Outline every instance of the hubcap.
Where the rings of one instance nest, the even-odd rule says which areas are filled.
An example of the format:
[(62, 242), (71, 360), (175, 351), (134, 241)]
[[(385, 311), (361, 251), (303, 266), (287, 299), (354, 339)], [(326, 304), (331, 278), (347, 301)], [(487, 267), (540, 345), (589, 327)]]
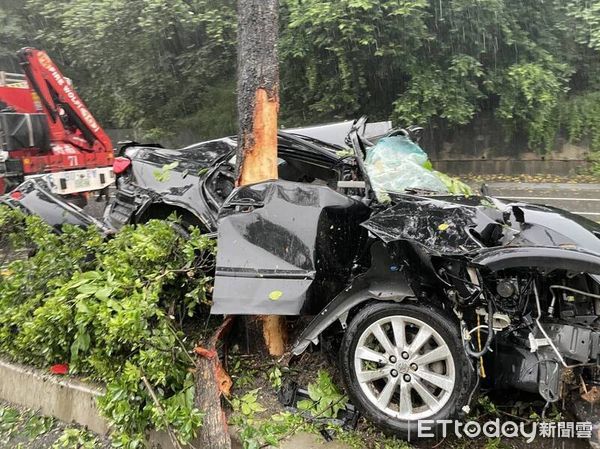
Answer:
[(449, 347), (436, 330), (422, 321), (409, 316), (389, 316), (376, 321), (364, 330), (358, 341), (354, 356), (355, 373), (361, 389), (369, 401), (383, 412), (393, 417), (405, 420), (423, 419), (436, 414), (448, 401), (455, 386), (455, 365)]

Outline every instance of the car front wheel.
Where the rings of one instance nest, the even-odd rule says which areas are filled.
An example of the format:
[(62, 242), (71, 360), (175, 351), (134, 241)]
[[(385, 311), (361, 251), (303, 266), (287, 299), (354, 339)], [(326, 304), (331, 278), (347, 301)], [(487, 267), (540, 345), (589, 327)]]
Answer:
[(340, 355), (342, 372), (348, 393), (353, 403), (373, 423), (387, 432), (396, 434), (404, 438), (416, 438), (419, 419), (438, 421), (456, 418), (467, 403), (474, 384), (475, 373), (462, 347), (458, 327), (440, 310), (424, 304), (375, 303), (365, 307), (354, 317), (344, 335)]

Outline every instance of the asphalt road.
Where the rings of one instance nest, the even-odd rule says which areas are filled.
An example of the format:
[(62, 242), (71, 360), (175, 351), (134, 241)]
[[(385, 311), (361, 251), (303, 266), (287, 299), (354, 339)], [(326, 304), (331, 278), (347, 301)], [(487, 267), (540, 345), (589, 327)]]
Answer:
[(557, 183), (527, 183), (505, 182), (487, 183), (492, 195), (497, 197), (518, 200), (531, 203), (542, 204), (561, 208), (584, 216), (595, 221), (600, 221), (600, 184), (579, 184)]
[[(87, 213), (91, 215), (97, 219), (102, 219), (107, 203), (105, 198), (103, 198), (98, 202), (95, 194), (90, 196), (88, 204), (82, 209)], [(114, 189), (111, 187), (110, 192), (111, 198), (114, 194)]]

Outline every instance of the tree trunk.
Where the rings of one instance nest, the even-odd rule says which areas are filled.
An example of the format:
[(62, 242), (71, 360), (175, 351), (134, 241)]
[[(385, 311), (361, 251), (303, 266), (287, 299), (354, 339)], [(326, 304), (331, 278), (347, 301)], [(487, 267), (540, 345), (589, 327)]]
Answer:
[(242, 185), (277, 178), (277, 118), (279, 103), (279, 80), (277, 51), (278, 23), (278, 0), (238, 0), (238, 73), (237, 96), (239, 126), (237, 158), (237, 184)]
[[(278, 0), (238, 0), (238, 109), (239, 127), (237, 157), (237, 185), (244, 185), (277, 178), (277, 117), (279, 105), (279, 79), (277, 49), (278, 27)], [(269, 354), (278, 356), (284, 353), (287, 338), (285, 324), (282, 316), (262, 316), (261, 320), (264, 343)]]
[(221, 394), (229, 395), (232, 381), (221, 365), (216, 348), (218, 342), (228, 331), (232, 324), (233, 317), (228, 316), (205, 345), (205, 347), (196, 347), (195, 351), (197, 355), (195, 381), (196, 389), (195, 406), (204, 413), (204, 421), (199, 433), (198, 440), (200, 448), (221, 449), (231, 449), (231, 441), (227, 426), (227, 418), (221, 406)]
[(200, 353), (196, 365), (196, 394), (195, 403), (196, 407), (204, 413), (204, 417), (203, 424), (199, 432), (198, 441), (201, 448), (222, 449), (231, 449), (231, 442), (227, 427), (227, 419), (224, 412), (221, 407), (220, 391), (218, 387), (217, 371), (218, 357), (216, 353)]

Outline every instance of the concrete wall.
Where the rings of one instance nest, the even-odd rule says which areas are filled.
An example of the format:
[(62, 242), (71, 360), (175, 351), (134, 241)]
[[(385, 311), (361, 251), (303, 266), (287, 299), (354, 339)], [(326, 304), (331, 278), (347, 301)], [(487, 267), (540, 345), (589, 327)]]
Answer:
[(7, 362), (0, 359), (0, 398), (5, 400), (40, 412), (45, 415), (52, 416), (66, 423), (76, 423), (86, 427), (94, 432), (103, 435), (108, 432), (108, 426), (106, 422), (100, 415), (96, 407), (96, 398), (104, 393), (100, 387), (82, 383), (76, 380), (53, 376), (28, 367)]
[(472, 173), (477, 174), (544, 174), (567, 175), (579, 173), (588, 167), (589, 145), (585, 141), (580, 144), (569, 143), (564, 136), (557, 136), (550, 152), (543, 153), (529, 149), (526, 135), (521, 132), (508, 132), (503, 123), (496, 119), (490, 111), (478, 115), (470, 125), (448, 129), (443, 123), (432, 123), (425, 131), (422, 146), (430, 156), (436, 168), (441, 171), (456, 175)]
[[(105, 392), (101, 386), (85, 383), (69, 377), (61, 377), (49, 374), (33, 368), (13, 363), (0, 359), (0, 399), (21, 406), (37, 411), (46, 416), (52, 416), (66, 423), (74, 423), (84, 427), (100, 435), (106, 435), (109, 431), (109, 425), (100, 414), (96, 406), (96, 399)], [(148, 437), (151, 449), (175, 449), (166, 432), (151, 431)]]
[[(74, 423), (86, 427), (97, 434), (104, 435), (109, 431), (108, 424), (100, 415), (96, 407), (96, 398), (103, 393), (103, 389), (99, 386), (84, 383), (69, 377), (61, 377), (48, 374), (36, 369), (13, 363), (0, 359), (0, 398), (10, 403), (28, 408), (47, 416), (52, 416), (66, 423)], [(319, 436), (302, 432), (298, 432), (285, 441), (280, 445), (280, 449), (319, 449), (323, 447), (324, 440)], [(165, 431), (151, 431), (148, 436), (149, 449), (176, 449)], [(242, 449), (242, 445), (237, 428), (230, 426), (229, 431), (232, 441), (232, 449)], [(327, 443), (327, 449), (350, 449), (348, 445), (336, 441)], [(181, 449), (211, 449), (200, 447), (199, 441), (193, 441), (190, 446), (185, 446)]]
[[(434, 163), (435, 168), (453, 175), (476, 174), (550, 174), (567, 176), (584, 171), (588, 166), (589, 147), (585, 141), (579, 145), (570, 144), (564, 137), (557, 137), (551, 152), (543, 154), (530, 150), (527, 143), (527, 136), (521, 133), (508, 133), (502, 124), (490, 113), (482, 113), (474, 119), (472, 123), (466, 126), (449, 129), (442, 123), (432, 123), (427, 127), (421, 144)], [(167, 147), (177, 148), (204, 140), (197, 130), (189, 129), (174, 136), (162, 139), (158, 142)], [(131, 129), (109, 129), (108, 133), (115, 144), (121, 140), (134, 140), (142, 142), (146, 140), (141, 132)]]

